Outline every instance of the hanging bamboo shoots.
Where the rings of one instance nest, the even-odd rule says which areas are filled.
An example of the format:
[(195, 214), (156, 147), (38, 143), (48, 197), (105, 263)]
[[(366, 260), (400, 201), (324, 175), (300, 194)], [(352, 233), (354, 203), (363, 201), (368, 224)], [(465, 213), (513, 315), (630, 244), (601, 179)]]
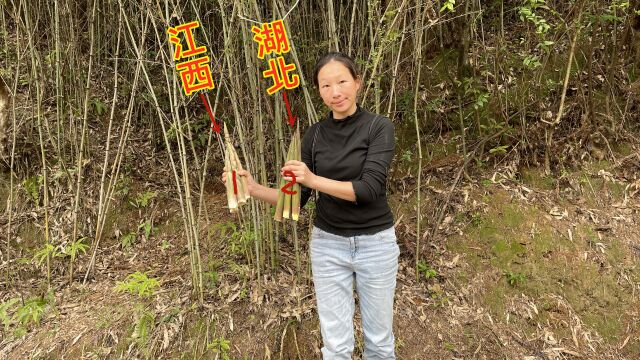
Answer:
[(226, 188), (228, 204), (231, 213), (237, 212), (239, 205), (245, 204), (250, 197), (248, 190), (248, 184), (246, 178), (238, 176), (239, 171), (243, 170), (240, 160), (232, 144), (227, 128), (225, 123), (224, 127), (225, 143), (225, 170), (227, 173), (226, 184)]
[[(301, 191), (301, 186), (297, 181), (293, 186), (294, 195), (292, 195), (291, 216), (291, 220), (298, 221), (300, 211)], [(294, 151), (295, 159), (300, 161), (301, 157), (301, 148), (299, 128), (297, 128), (296, 131), (295, 138), (294, 136), (295, 144)]]
[[(300, 199), (300, 185), (292, 180), (288, 183), (293, 183), (293, 185), (287, 188), (284, 186), (288, 184), (284, 179), (284, 176), (291, 177), (286, 174), (280, 178), (279, 185), (280, 190), (276, 207), (276, 211), (274, 219), (278, 221), (282, 221), (282, 219), (290, 219), (297, 221), (299, 217)], [(293, 135), (287, 154), (285, 161), (294, 160), (300, 161), (301, 157), (299, 129), (296, 129), (296, 133)]]

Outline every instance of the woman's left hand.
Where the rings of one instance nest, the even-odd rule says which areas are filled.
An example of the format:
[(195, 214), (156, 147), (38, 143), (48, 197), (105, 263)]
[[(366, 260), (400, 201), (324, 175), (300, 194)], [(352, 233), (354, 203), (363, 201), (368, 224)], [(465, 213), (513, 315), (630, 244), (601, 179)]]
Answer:
[(299, 161), (295, 160), (288, 160), (281, 169), (281, 175), (285, 181), (293, 181), (292, 177), (288, 176), (284, 176), (284, 171), (291, 171), (295, 176), (296, 182), (312, 189), (311, 183), (312, 184), (316, 177), (307, 166), (304, 162)]

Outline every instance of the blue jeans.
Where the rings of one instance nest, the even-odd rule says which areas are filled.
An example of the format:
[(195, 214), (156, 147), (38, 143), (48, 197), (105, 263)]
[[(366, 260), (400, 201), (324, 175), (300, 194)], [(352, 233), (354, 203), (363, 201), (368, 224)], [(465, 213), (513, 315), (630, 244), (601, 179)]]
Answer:
[(353, 318), (355, 307), (353, 292), (354, 279), (359, 298), (364, 336), (364, 356), (365, 360), (382, 359), (395, 359), (394, 349), (393, 320), (393, 307), (399, 251), (393, 226), (376, 234), (345, 237), (329, 233), (313, 226), (310, 248), (313, 277), (323, 343), (322, 352), (324, 360), (343, 359), (351, 359), (354, 346)]

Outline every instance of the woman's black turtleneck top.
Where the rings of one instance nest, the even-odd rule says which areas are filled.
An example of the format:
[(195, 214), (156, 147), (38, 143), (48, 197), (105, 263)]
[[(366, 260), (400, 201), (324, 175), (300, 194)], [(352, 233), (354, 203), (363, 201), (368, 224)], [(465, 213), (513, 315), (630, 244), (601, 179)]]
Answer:
[[(342, 236), (351, 236), (376, 233), (393, 226), (393, 218), (386, 196), (386, 178), (394, 153), (395, 141), (393, 124), (388, 118), (369, 112), (358, 105), (355, 113), (343, 119), (334, 119), (331, 112), (321, 121), (309, 127), (302, 140), (302, 160), (314, 174), (334, 180), (352, 182), (356, 198), (354, 202), (345, 200), (320, 192), (316, 206), (316, 216), (314, 225), (325, 231)], [(311, 195), (311, 189), (302, 185), (301, 207), (304, 207)]]

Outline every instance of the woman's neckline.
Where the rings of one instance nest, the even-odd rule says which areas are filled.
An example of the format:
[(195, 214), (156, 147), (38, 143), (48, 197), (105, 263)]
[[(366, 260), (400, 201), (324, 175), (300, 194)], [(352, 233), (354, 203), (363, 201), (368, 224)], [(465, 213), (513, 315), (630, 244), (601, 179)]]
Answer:
[(335, 119), (333, 116), (333, 111), (329, 111), (329, 121), (330, 119), (333, 124), (340, 124), (349, 122), (359, 117), (363, 112), (363, 111), (362, 107), (358, 104), (356, 104), (356, 111), (352, 114), (340, 119)]

